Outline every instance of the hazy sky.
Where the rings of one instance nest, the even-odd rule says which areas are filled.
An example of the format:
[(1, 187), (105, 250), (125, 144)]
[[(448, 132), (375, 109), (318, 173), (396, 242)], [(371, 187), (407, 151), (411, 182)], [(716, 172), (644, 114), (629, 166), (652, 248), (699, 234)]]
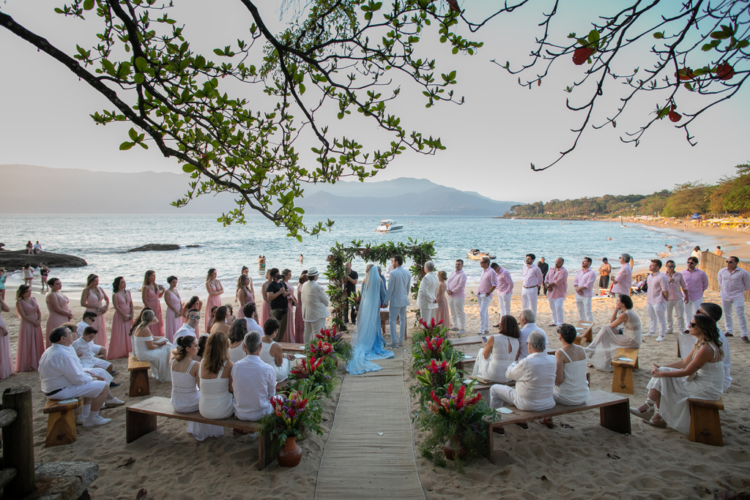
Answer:
[[(543, 174), (530, 171), (530, 162), (540, 166), (550, 161), (574, 139), (569, 129), (578, 126), (583, 115), (566, 110), (564, 87), (582, 75), (582, 69), (562, 59), (552, 71), (553, 76), (531, 90), (517, 86), (517, 79), (488, 62), (495, 58), (517, 65), (525, 60), (538, 33), (539, 9), (550, 7), (540, 3), (525, 12), (515, 13), (473, 36), (486, 44), (474, 57), (452, 56), (447, 45), (438, 44), (434, 37), (420, 43), (420, 50), (438, 57), (438, 73), (458, 69), (457, 95), (467, 97), (464, 106), (443, 105), (427, 110), (419, 88), (405, 84), (396, 108), (407, 130), (419, 129), (426, 135), (440, 136), (448, 149), (430, 157), (410, 153), (404, 155), (377, 176), (376, 181), (404, 177), (427, 178), (437, 183), (475, 192), (498, 200), (531, 201), (617, 194), (648, 193), (692, 180), (714, 181), (733, 172), (734, 165), (749, 161), (750, 97), (747, 92), (707, 112), (691, 129), (699, 144), (691, 148), (683, 133), (666, 120), (655, 125), (638, 147), (620, 142), (620, 134), (635, 130), (655, 107), (656, 96), (644, 96), (625, 118), (618, 120), (618, 129), (588, 130), (575, 153)], [(88, 114), (114, 107), (61, 65), (6, 30), (0, 28), (0, 59), (4, 68), (0, 84), (0, 164), (29, 164), (50, 167), (129, 172), (146, 170), (180, 172), (176, 161), (162, 158), (156, 150), (119, 152), (118, 145), (126, 139), (127, 126), (96, 127)], [(208, 1), (180, 0), (174, 17), (187, 24), (187, 36), (195, 49), (206, 54), (246, 36), (251, 19), (236, 0), (216, 0)], [(91, 46), (96, 28), (93, 14), (88, 22), (63, 18), (52, 11), (62, 1), (36, 0), (8, 0), (0, 4), (0, 10), (72, 55), (76, 44)], [(575, 10), (561, 11), (556, 28), (557, 33), (588, 32), (593, 15), (603, 14), (601, 2), (575, 2)], [(343, 123), (355, 138), (373, 134), (373, 125), (346, 119)], [(611, 85), (604, 91), (607, 105), (597, 117), (611, 114), (617, 102), (619, 89)], [(270, 22), (279, 27), (278, 1), (259, 3)], [(647, 66), (643, 60), (626, 59), (623, 67)], [(691, 103), (686, 101), (679, 111), (690, 109)]]

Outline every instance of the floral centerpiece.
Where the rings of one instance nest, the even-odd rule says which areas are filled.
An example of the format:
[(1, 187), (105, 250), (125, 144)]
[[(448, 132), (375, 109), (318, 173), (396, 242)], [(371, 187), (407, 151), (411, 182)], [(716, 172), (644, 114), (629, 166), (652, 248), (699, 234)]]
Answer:
[(335, 377), (328, 373), (324, 364), (324, 359), (317, 359), (314, 355), (309, 359), (302, 359), (299, 365), (290, 371), (290, 378), (293, 383), (299, 381), (306, 380), (313, 386), (320, 386), (327, 397), (331, 392), (335, 384)]
[(437, 394), (439, 397), (445, 395), (449, 384), (455, 381), (457, 374), (457, 370), (452, 361), (445, 360), (439, 363), (433, 358), (422, 370), (416, 372), (416, 378), (419, 383), (412, 386), (412, 392), (420, 394), (420, 402), (423, 406), (430, 399), (432, 394)]
[(284, 395), (276, 395), (269, 400), (273, 411), (262, 419), (263, 433), (269, 435), (272, 439), (277, 438), (282, 447), (277, 456), (280, 465), (286, 467), (294, 467), (301, 461), (302, 451), (296, 443), (296, 439), (302, 438), (304, 431), (315, 430), (318, 434), (322, 433), (318, 425), (319, 420), (320, 406), (310, 404), (321, 389), (317, 388), (307, 391), (307, 395), (295, 390), (291, 391), (288, 397)]
[(356, 293), (352, 294), (348, 297), (349, 302), (352, 307), (356, 309), (359, 309), (361, 301), (361, 293), (362, 292), (358, 291)]
[(330, 343), (319, 340), (312, 340), (306, 350), (309, 356), (313, 356), (315, 358), (323, 361), (326, 371), (332, 372), (335, 371), (337, 364), (337, 356), (333, 347)]
[(350, 360), (353, 353), (353, 349), (350, 343), (343, 339), (343, 334), (338, 332), (336, 326), (334, 326), (332, 331), (327, 329), (321, 329), (319, 333), (315, 335), (315, 339), (327, 342), (334, 347), (337, 357), (341, 358), (346, 361)]

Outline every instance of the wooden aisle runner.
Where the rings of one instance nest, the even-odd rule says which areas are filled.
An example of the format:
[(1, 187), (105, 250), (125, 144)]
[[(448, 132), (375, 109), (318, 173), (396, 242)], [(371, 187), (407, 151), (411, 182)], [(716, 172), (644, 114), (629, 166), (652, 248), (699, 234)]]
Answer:
[(345, 375), (331, 433), (322, 456), (316, 488), (316, 498), (323, 499), (361, 500), (368, 499), (425, 499), (424, 493), (417, 473), (407, 395), (403, 377), (403, 351), (397, 348), (396, 359), (374, 361), (384, 368), (380, 371), (358, 376)]

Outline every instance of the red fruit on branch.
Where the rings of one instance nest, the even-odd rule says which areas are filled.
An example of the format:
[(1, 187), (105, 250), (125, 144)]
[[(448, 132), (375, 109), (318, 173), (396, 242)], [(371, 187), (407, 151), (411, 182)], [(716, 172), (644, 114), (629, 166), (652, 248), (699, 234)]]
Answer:
[(682, 116), (678, 113), (674, 111), (670, 111), (668, 115), (669, 119), (673, 122), (678, 122), (681, 118)]
[(580, 47), (574, 51), (573, 59), (574, 65), (581, 65), (585, 63), (597, 50), (593, 47)]
[(722, 80), (727, 80), (731, 79), (734, 75), (734, 70), (732, 66), (726, 63), (716, 66), (716, 77)]
[(694, 73), (693, 73), (692, 69), (688, 68), (684, 68), (675, 73), (675, 77), (676, 77), (680, 80), (684, 81), (688, 81), (694, 79), (695, 77)]

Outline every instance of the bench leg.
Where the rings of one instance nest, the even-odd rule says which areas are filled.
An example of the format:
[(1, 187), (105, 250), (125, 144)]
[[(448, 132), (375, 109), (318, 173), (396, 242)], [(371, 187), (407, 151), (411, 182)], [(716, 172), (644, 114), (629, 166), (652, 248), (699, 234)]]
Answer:
[(45, 445), (46, 448), (74, 443), (77, 439), (75, 423), (75, 410), (66, 410), (60, 412), (50, 413), (48, 416), (48, 422)]
[(615, 393), (634, 394), (632, 367), (628, 366), (615, 365), (613, 375), (611, 392)]
[(260, 433), (258, 438), (259, 448), (259, 454), (258, 469), (262, 470), (274, 461), (280, 448), (278, 441), (272, 439), (270, 434), (266, 434)]
[(691, 405), (690, 410), (691, 422), (690, 420), (689, 439), (692, 442), (696, 442), (713, 446), (723, 446), (723, 439), (719, 413), (717, 409), (704, 408)]
[(130, 388), (129, 397), (135, 397), (146, 396), (150, 395), (150, 391), (148, 373), (148, 369), (142, 369), (140, 370), (134, 370), (130, 372)]
[(126, 442), (130, 443), (147, 434), (157, 429), (157, 416), (143, 413), (126, 410)]
[(622, 403), (600, 407), (600, 425), (610, 430), (623, 434), (631, 434), (631, 426), (629, 406), (629, 400)]

